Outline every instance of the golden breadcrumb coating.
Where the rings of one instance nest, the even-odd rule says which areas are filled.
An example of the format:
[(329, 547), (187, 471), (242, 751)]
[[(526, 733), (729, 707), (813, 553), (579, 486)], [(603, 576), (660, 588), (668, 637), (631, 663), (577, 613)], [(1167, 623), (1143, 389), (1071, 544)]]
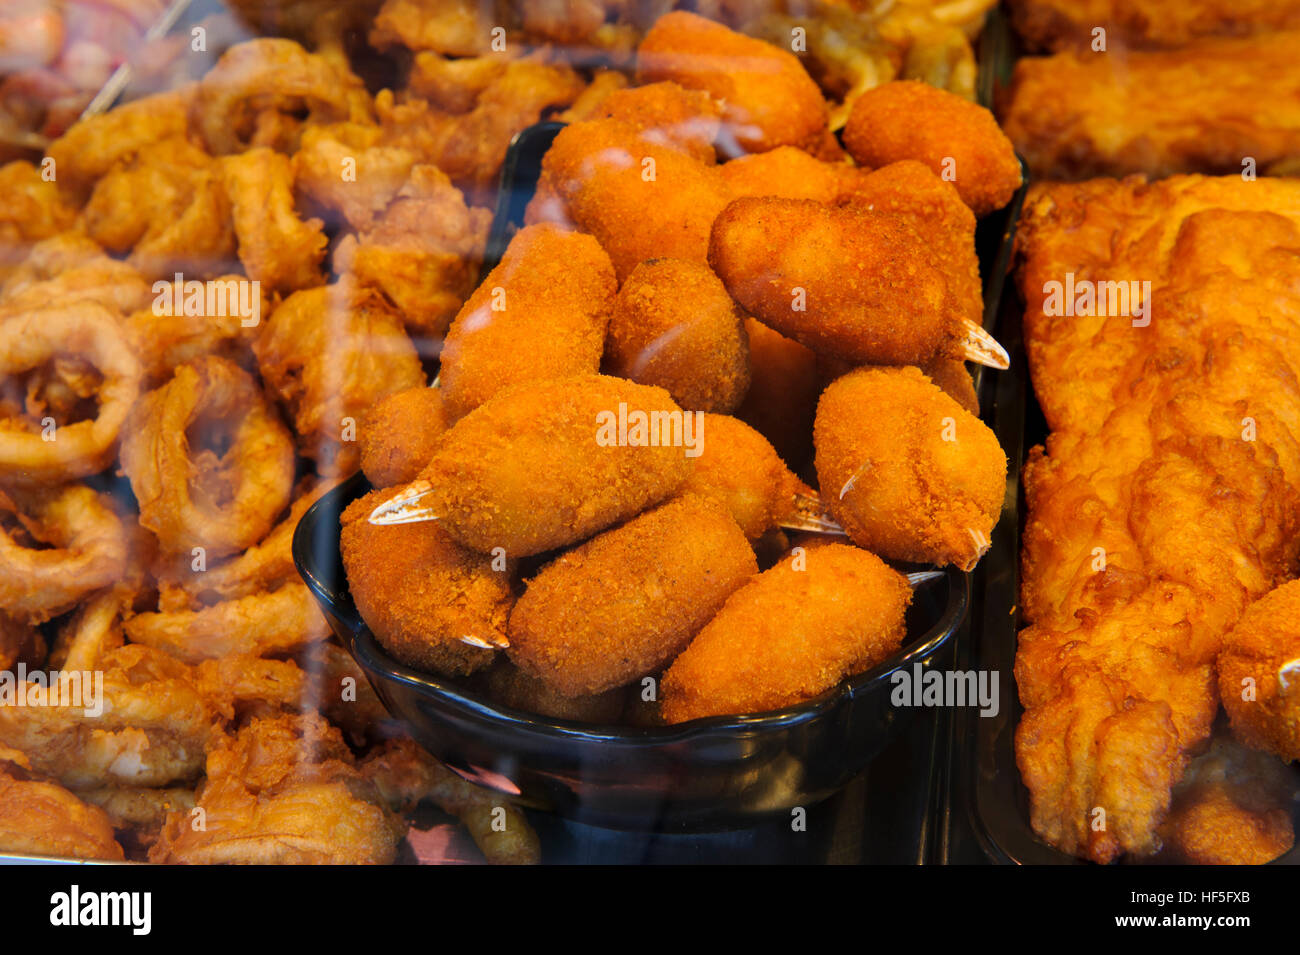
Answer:
[(416, 387), (392, 394), (380, 399), (362, 418), (358, 431), (361, 469), (374, 488), (384, 488), (411, 482), (428, 463), (448, 425), (441, 389), (428, 387)]

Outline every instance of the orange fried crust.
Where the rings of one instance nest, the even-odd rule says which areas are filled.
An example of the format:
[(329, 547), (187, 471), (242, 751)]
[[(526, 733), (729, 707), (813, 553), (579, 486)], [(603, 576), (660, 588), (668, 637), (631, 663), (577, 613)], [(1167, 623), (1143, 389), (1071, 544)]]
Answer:
[(764, 712), (798, 704), (827, 691), (846, 677), (878, 664), (898, 648), (905, 633), (904, 613), (912, 598), (906, 578), (868, 552), (846, 545), (826, 544), (786, 559), (737, 591), (668, 670), (662, 683), (662, 711), (665, 722), (676, 723), (708, 716)]
[(1248, 745), (1273, 753), (1288, 761), (1300, 760), (1300, 581), (1291, 581), (1272, 591), (1249, 606), (1235, 627), (1224, 639), (1224, 646), (1218, 657), (1219, 687), (1235, 735)]
[(705, 414), (702, 453), (695, 461), (685, 489), (713, 499), (723, 505), (751, 540), (758, 538), (792, 512), (792, 496), (799, 482), (784, 464), (770, 443), (749, 425), (728, 415)]
[(817, 403), (821, 388), (816, 355), (811, 350), (751, 317), (746, 317), (745, 324), (749, 345), (751, 376), (750, 388), (735, 415), (768, 439), (790, 468), (798, 470), (812, 454), (811, 432)]
[(414, 479), (430, 460), (447, 425), (441, 389), (416, 387), (389, 395), (379, 400), (361, 419), (358, 434), (361, 469), (374, 488), (384, 488), (407, 483)]

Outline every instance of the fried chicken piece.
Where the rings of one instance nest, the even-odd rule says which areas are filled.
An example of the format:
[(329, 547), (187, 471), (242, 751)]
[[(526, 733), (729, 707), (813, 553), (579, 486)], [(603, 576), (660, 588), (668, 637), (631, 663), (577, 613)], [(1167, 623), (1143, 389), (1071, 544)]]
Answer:
[(1206, 753), (1193, 757), (1181, 782), (1175, 789), (1170, 813), (1160, 831), (1164, 847), (1159, 859), (1201, 865), (1236, 865), (1265, 864), (1291, 850), (1295, 841), (1291, 807), (1300, 788), (1300, 779), (1295, 770), (1264, 754), (1250, 750), (1225, 737), (1215, 737)]
[(421, 342), (421, 354), (436, 354), (455, 314), (472, 290), (479, 273), (492, 216), (487, 209), (468, 206), (463, 195), (437, 167), (417, 164), (390, 204), (370, 227), (362, 229), (355, 240), (345, 238), (335, 253), (335, 268), (361, 288), (372, 288), (383, 294), (397, 309), (406, 330)]
[(368, 523), (372, 510), (395, 495), (399, 489), (374, 491), (351, 504), (342, 514), (341, 550), (350, 588), (359, 611), (381, 645), (400, 662), (422, 670), (450, 675), (467, 675), (492, 663), (494, 649), (503, 645), (507, 619), (514, 600), (514, 561), (472, 552), (454, 541), (437, 521), (384, 526)]
[(682, 10), (662, 16), (643, 38), (637, 53), (637, 79), (643, 83), (670, 80), (688, 88), (704, 90), (724, 104), (723, 127), (719, 147), (725, 154), (733, 156), (765, 151), (783, 145), (812, 148), (819, 142), (828, 124), (828, 109), (820, 91), (792, 52), (735, 32), (718, 23)]
[(125, 860), (123, 850), (114, 837), (113, 826), (109, 816), (101, 809), (81, 799), (62, 787), (31, 772), (27, 760), (22, 754), (0, 747), (0, 852), (77, 859)]
[(426, 384), (417, 353), (391, 306), (375, 292), (344, 281), (330, 285), (296, 292), (276, 307), (253, 346), (264, 383), (291, 415), (302, 452), (315, 460), (321, 473), (344, 474), (356, 469), (359, 454), (355, 446), (355, 423), (373, 403), (386, 394)]
[(1300, 4), (1293, 0), (1082, 0), (1011, 0), (1009, 7), (1014, 28), (1030, 52), (1090, 49), (1095, 39), (1094, 30), (1103, 28), (1108, 48), (1178, 48), (1202, 37), (1251, 35), (1300, 27)]
[(737, 590), (669, 668), (662, 681), (662, 716), (670, 724), (711, 716), (757, 713), (792, 706), (829, 690), (841, 680), (881, 662), (897, 649), (905, 634), (904, 614), (913, 594), (904, 576), (870, 553), (843, 544), (826, 544), (781, 562)]
[(193, 810), (169, 812), (157, 843), (149, 851), (150, 862), (191, 864), (391, 864), (404, 828), (388, 810), (377, 788), (360, 773), (340, 733), (317, 714), (306, 714), (254, 720), (235, 734), (218, 734), (206, 757), (206, 777)]
[(681, 260), (659, 259), (642, 262), (627, 276), (612, 307), (603, 363), (607, 372), (645, 384), (662, 386), (684, 410), (732, 412), (742, 401), (750, 382), (748, 343), (741, 311), (717, 277), (706, 265)]
[(447, 417), (453, 423), (511, 385), (599, 371), (617, 285), (611, 259), (592, 237), (547, 224), (526, 227), (514, 236), (501, 260), (459, 311), (448, 334), (441, 358), (440, 383)]
[(1300, 581), (1291, 581), (1272, 591), (1250, 605), (1225, 639), (1218, 658), (1219, 686), (1224, 706), (1231, 720), (1233, 733), (1246, 744), (1272, 753), (1288, 761), (1300, 760)]
[(294, 206), (293, 187), (293, 165), (289, 158), (263, 146), (232, 156), (224, 157), (219, 164), (220, 174), (231, 204), (239, 257), (249, 278), (259, 282), (271, 291), (286, 293), (325, 283), (321, 267), (328, 241), (320, 219), (301, 220)]
[(1300, 156), (1300, 117), (1296, 105), (1300, 92), (1300, 67), (1295, 56), (1300, 30), (1247, 37), (1204, 39), (1175, 50), (1119, 53), (1065, 52), (1048, 57), (1019, 59), (999, 115), (1004, 130), (1037, 178), (1071, 180), (1144, 173), (1156, 178), (1181, 173), (1241, 174), (1247, 157), (1261, 173)]
[(1012, 142), (1001, 130), (991, 112), (956, 95), (919, 81), (893, 81), (868, 91), (857, 99), (844, 130), (845, 146), (858, 164), (875, 168), (911, 159), (925, 164), (934, 174), (953, 183), (962, 199), (978, 217), (1005, 206), (1022, 183), (1022, 175)]
[(195, 794), (192, 788), (148, 788), (119, 786), (80, 791), (78, 795), (86, 802), (103, 810), (108, 817), (115, 830), (141, 830), (153, 834), (160, 830), (169, 812), (187, 812), (195, 806)]
[(529, 583), (510, 615), (508, 652), (511, 662), (559, 693), (572, 696), (598, 694), (659, 671), (688, 645), (698, 631), (758, 568), (746, 538), (727, 510), (714, 500), (687, 493), (594, 538), (548, 564)]
[(430, 460), (448, 424), (441, 389), (418, 387), (395, 393), (379, 400), (362, 418), (358, 435), (361, 468), (371, 485), (380, 489), (408, 483), (416, 478)]

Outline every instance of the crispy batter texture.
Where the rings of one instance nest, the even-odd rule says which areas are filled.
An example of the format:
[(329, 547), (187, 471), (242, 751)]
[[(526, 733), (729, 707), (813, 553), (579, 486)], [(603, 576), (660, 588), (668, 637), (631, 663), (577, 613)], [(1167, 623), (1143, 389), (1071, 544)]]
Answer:
[(874, 169), (904, 160), (915, 160), (925, 164), (932, 172), (953, 182), (960, 196), (978, 217), (1005, 206), (1022, 183), (1022, 173), (1011, 141), (999, 128), (993, 113), (956, 95), (918, 81), (895, 81), (870, 89), (856, 100), (843, 133), (846, 148), (857, 163)]
[[(990, 429), (937, 387), (916, 368), (861, 368), (839, 378), (826, 389), (819, 402), (814, 432), (817, 472), (823, 502), (855, 543), (887, 558), (972, 568), (986, 550), (1005, 495), (1007, 459)], [(870, 409), (873, 427), (862, 428), (863, 409)]]
[(1294, 0), (1013, 0), (1008, 4), (1015, 30), (1030, 52), (1092, 49), (1095, 28), (1104, 28), (1108, 48), (1177, 48), (1201, 37), (1250, 35), (1300, 27), (1300, 4)]
[(521, 383), (598, 372), (617, 284), (611, 259), (591, 236), (569, 232), (549, 223), (526, 227), (513, 237), (502, 259), (461, 308), (448, 333), (441, 359), (440, 384), (448, 420), (455, 422), (507, 387)]
[(448, 424), (442, 390), (433, 388), (417, 387), (391, 394), (380, 399), (361, 419), (358, 435), (360, 450), (360, 466), (366, 477), (375, 488), (385, 488), (411, 482), (429, 462)]
[(793, 512), (792, 497), (799, 483), (798, 478), (787, 468), (770, 443), (760, 434), (744, 422), (725, 414), (704, 414), (702, 454), (694, 460), (691, 475), (683, 489), (712, 499), (723, 505), (751, 540), (756, 540)]
[(687, 493), (560, 556), (533, 578), (512, 612), (509, 623), (510, 661), (560, 694), (575, 696), (601, 693), (658, 671), (683, 650), (726, 599), (758, 570), (753, 552), (736, 522), (714, 501)]
[(102, 809), (83, 801), (63, 787), (27, 772), (22, 766), (5, 760), (6, 751), (0, 749), (0, 852), (27, 855), (118, 861), (124, 860), (123, 850), (116, 840), (110, 818)]
[(748, 341), (743, 322), (744, 316), (721, 282), (706, 265), (671, 258), (644, 261), (626, 278), (614, 304), (605, 350), (605, 370), (643, 384), (662, 386), (685, 410), (727, 413), (736, 409), (750, 386)]
[(1261, 174), (1275, 165), (1289, 165), (1300, 152), (1300, 64), (1295, 56), (1300, 30), (1248, 37), (1203, 39), (1176, 50), (1120, 53), (1067, 52), (1048, 57), (1020, 59), (999, 114), (1006, 133), (1036, 178), (1071, 180), (1144, 173), (1156, 178), (1181, 173), (1240, 174), (1248, 156)]
[(912, 598), (907, 579), (870, 553), (843, 544), (825, 544), (786, 560), (756, 577), (733, 594), (666, 672), (662, 682), (662, 716), (670, 725), (704, 717), (762, 712), (799, 704), (829, 690), (846, 677), (867, 670), (897, 650), (905, 634), (904, 613)]
[(684, 87), (703, 90), (724, 104), (722, 131), (718, 143), (723, 152), (732, 155), (760, 152), (784, 145), (814, 148), (828, 125), (828, 109), (820, 91), (793, 53), (733, 31), (719, 23), (679, 10), (662, 16), (644, 36), (637, 53), (638, 82), (673, 81)]
[(333, 222), (339, 220), (357, 230), (369, 228), (406, 183), (416, 160), (415, 154), (409, 150), (382, 144), (383, 132), (377, 125), (358, 123), (339, 123), (308, 127), (303, 131), (298, 151), (293, 155), (293, 183), (296, 195), (318, 210), (321, 216)]
[[(689, 473), (684, 420), (679, 433), (673, 423), (682, 413), (664, 390), (607, 376), (589, 375), (521, 385), (502, 393), (461, 420), (445, 434), (441, 446), (420, 476), (433, 486), (428, 503), (450, 535), (483, 554), (501, 546), (510, 557), (534, 555), (556, 547), (574, 544), (667, 498), (683, 484)], [(655, 445), (649, 426), (655, 422), (662, 428)], [(635, 412), (646, 416), (640, 430), (632, 417)], [(626, 426), (619, 427), (622, 407), (627, 411)]]
[[(141, 360), (146, 381), (156, 386), (170, 379), (177, 366), (207, 355), (216, 355), (248, 369), (255, 364), (250, 345), (258, 333), (262, 317), (270, 314), (270, 300), (266, 290), (262, 290), (258, 301), (247, 299), (250, 309), (257, 308), (257, 315), (240, 315), (240, 283), (246, 282), (244, 275), (232, 274), (219, 277), (206, 287), (202, 296), (191, 294), (189, 301), (194, 307), (163, 309), (151, 304), (132, 313), (124, 323), (136, 356)], [(154, 299), (174, 304), (178, 296), (184, 306), (187, 300), (184, 285), (177, 289), (176, 283), (168, 282), (164, 291), (155, 294)], [(215, 290), (209, 304), (208, 286)]]
[[(1179, 177), (1150, 185), (1139, 179), (1034, 187), (1018, 235), (1027, 347), (1034, 384), (1051, 429), (1046, 449), (1032, 452), (1024, 477), (1027, 502), (1020, 605), (1029, 628), (1020, 633), (1015, 678), (1026, 712), (1016, 733), (1017, 760), (1031, 796), (1031, 821), (1042, 839), (1062, 849), (1098, 861), (1154, 852), (1171, 793), (1189, 758), (1209, 736), (1219, 699), (1214, 665), (1223, 641), (1249, 603), (1292, 576), (1297, 554), (1295, 482), (1300, 478), (1300, 444), (1293, 423), (1300, 400), (1300, 306), (1294, 294), (1300, 250), (1300, 185), (1285, 180)], [(1135, 314), (1047, 314), (1050, 281), (1064, 282), (1070, 272), (1078, 283), (1150, 279), (1149, 324), (1134, 328)], [(1095, 806), (1106, 809), (1106, 831), (1089, 827)], [(1243, 440), (1247, 417), (1256, 425), (1255, 441)]]
[(1219, 689), (1235, 735), (1248, 745), (1273, 753), (1287, 761), (1300, 760), (1300, 581), (1292, 581), (1272, 591), (1250, 605), (1230, 633), (1225, 636), (1223, 648), (1218, 657)]
[(917, 364), (954, 351), (961, 336), (962, 311), (949, 279), (938, 267), (928, 241), (901, 215), (850, 206), (838, 208), (810, 200), (743, 198), (729, 204), (713, 225), (708, 261), (736, 301), (754, 317), (814, 350), (858, 363)]
[(769, 440), (789, 467), (797, 470), (812, 456), (812, 428), (818, 399), (822, 387), (817, 367), (817, 356), (811, 350), (751, 317), (746, 317), (745, 325), (749, 347), (751, 382), (744, 400), (734, 414)]
[(190, 90), (178, 90), (141, 98), (75, 124), (48, 148), (47, 155), (54, 160), (58, 184), (74, 192), (85, 191), (115, 166), (162, 141), (186, 136)]
[(464, 642), (465, 636), (493, 646), (502, 643), (513, 598), (514, 561), (475, 553), (455, 542), (437, 521), (388, 526), (370, 525), (368, 518), (373, 509), (394, 496), (399, 489), (375, 491), (352, 503), (342, 514), (341, 550), (351, 592), (362, 616), (384, 648), (402, 663), (423, 670), (450, 675), (465, 675), (491, 664), (495, 651)]

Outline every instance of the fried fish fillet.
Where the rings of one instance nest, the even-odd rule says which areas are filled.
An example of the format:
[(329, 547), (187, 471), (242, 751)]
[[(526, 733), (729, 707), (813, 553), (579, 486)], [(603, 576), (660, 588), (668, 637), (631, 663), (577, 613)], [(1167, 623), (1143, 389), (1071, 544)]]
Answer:
[[(1018, 242), (1028, 352), (1034, 386), (1053, 434), (1031, 454), (1024, 478), (1029, 511), (1024, 538), (1021, 608), (1029, 627), (1020, 634), (1015, 677), (1026, 712), (1016, 735), (1017, 761), (1031, 795), (1031, 823), (1042, 838), (1063, 850), (1101, 862), (1159, 849), (1158, 831), (1189, 757), (1207, 739), (1219, 704), (1214, 663), (1224, 637), (1248, 605), (1295, 571), (1297, 487), (1300, 469), (1300, 182), (1180, 177), (1153, 184), (1137, 179), (1039, 186), (1030, 194)], [(1079, 291), (1068, 314), (1057, 314), (1066, 285), (1104, 289), (1108, 316), (1093, 315)], [(1121, 288), (1104, 282), (1125, 282), (1130, 314), (1118, 314)]]
[(1194, 172), (1217, 174), (1241, 173), (1248, 158), (1260, 173), (1300, 155), (1300, 30), (1240, 38), (1208, 38), (1174, 50), (1149, 51), (1065, 52), (1048, 57), (1020, 59), (999, 115), (1004, 129), (1037, 178), (1072, 180), (1143, 172), (1155, 177)]

